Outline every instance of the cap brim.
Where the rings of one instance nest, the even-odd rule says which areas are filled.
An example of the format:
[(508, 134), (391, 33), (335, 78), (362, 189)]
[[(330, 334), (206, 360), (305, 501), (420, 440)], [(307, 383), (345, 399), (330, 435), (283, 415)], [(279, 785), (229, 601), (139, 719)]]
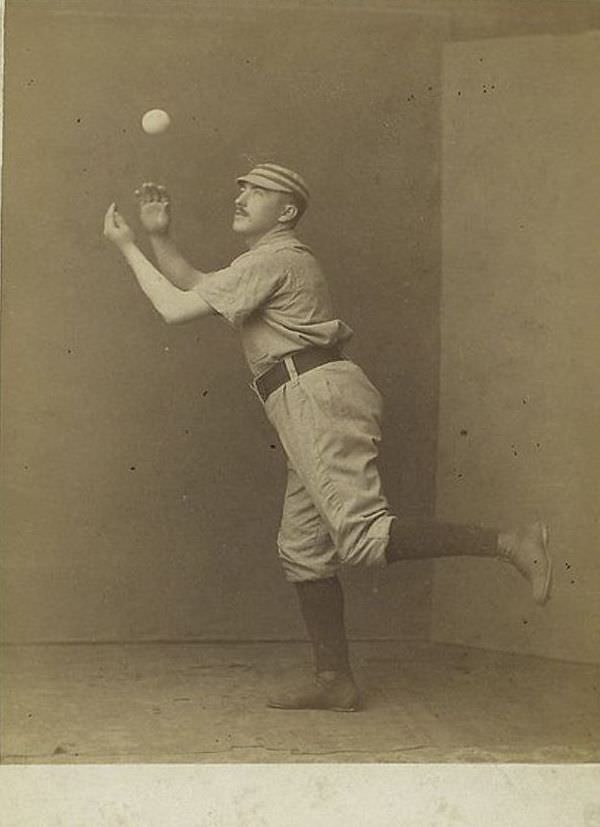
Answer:
[(294, 192), (291, 188), (282, 186), (271, 180), (258, 174), (248, 174), (248, 175), (240, 177), (236, 179), (237, 183), (248, 183), (258, 187), (273, 191), (290, 193)]

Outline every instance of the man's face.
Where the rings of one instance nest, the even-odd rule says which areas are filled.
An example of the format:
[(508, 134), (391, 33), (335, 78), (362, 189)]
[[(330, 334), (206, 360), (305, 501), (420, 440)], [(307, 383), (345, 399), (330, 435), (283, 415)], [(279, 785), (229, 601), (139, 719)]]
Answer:
[(243, 182), (240, 186), (240, 192), (235, 201), (235, 209), (233, 221), (233, 230), (250, 238), (259, 238), (280, 223), (280, 219), (289, 200), (285, 193), (269, 190)]

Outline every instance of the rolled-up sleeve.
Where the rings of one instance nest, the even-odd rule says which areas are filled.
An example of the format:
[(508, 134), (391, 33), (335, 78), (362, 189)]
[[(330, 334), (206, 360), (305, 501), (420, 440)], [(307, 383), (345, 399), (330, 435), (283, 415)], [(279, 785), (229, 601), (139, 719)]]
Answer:
[(273, 296), (281, 286), (285, 277), (285, 270), (277, 266), (272, 257), (245, 254), (224, 269), (203, 274), (193, 289), (219, 314), (235, 327), (240, 327), (247, 318)]

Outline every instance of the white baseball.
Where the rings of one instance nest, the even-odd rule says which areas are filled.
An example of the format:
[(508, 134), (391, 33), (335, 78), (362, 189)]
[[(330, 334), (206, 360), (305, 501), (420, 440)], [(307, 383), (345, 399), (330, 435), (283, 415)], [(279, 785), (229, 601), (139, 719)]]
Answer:
[(164, 110), (158, 109), (153, 109), (145, 113), (142, 118), (142, 129), (148, 134), (159, 134), (165, 131), (169, 127), (171, 120), (168, 114)]

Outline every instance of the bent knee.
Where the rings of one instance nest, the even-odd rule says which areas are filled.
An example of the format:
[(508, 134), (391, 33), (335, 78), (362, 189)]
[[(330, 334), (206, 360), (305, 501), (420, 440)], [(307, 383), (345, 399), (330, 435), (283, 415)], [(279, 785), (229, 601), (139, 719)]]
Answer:
[(356, 539), (346, 541), (339, 551), (340, 558), (344, 566), (382, 567), (386, 565), (386, 551), (389, 541), (390, 519), (386, 519), (385, 524), (380, 526), (376, 535), (368, 534)]

